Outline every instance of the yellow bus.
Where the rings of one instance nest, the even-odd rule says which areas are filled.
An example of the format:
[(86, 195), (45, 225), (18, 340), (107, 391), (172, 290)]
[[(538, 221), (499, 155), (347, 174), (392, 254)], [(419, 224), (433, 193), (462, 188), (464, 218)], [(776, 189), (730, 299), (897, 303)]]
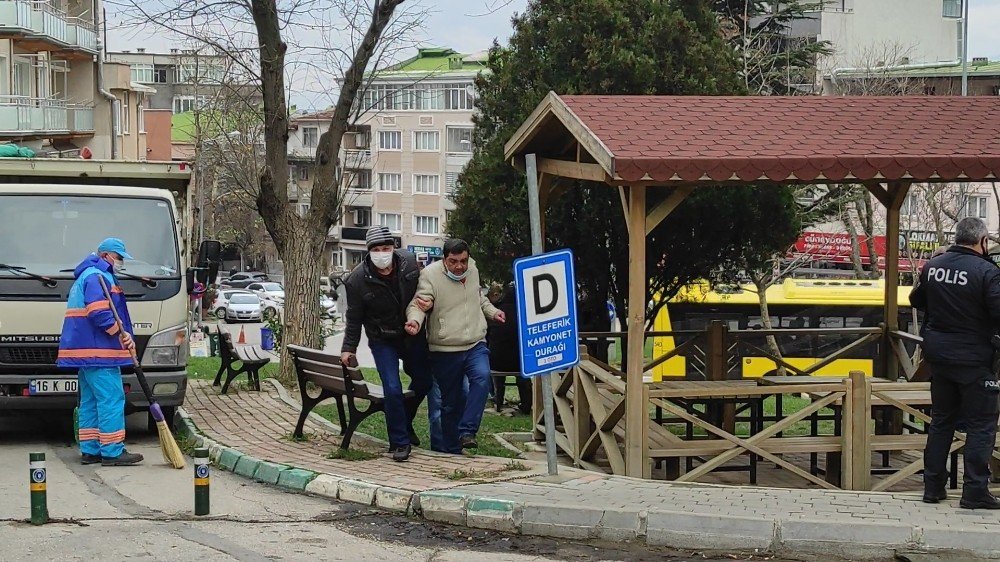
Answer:
[[(882, 280), (831, 280), (789, 279), (768, 288), (766, 293), (772, 328), (853, 328), (876, 327), (883, 321), (884, 287)], [(763, 328), (758, 296), (749, 286), (711, 290), (707, 284), (696, 284), (684, 288), (659, 311), (653, 329), (658, 332), (696, 330), (705, 330), (714, 319), (725, 322), (729, 330), (750, 330)], [(860, 335), (827, 334), (823, 335), (778, 336), (777, 340), (783, 359), (792, 366), (804, 369), (862, 336)], [(652, 374), (655, 382), (667, 377), (705, 378), (705, 346), (698, 346), (655, 367)], [(774, 361), (751, 353), (746, 346), (735, 346), (730, 354), (729, 378), (750, 378), (773, 374), (777, 367)], [(814, 374), (843, 376), (852, 370), (862, 370), (871, 377), (874, 358), (878, 352), (878, 343), (872, 343), (855, 349), (820, 369)], [(908, 331), (913, 320), (908, 298), (911, 287), (901, 286), (898, 295), (900, 330)], [(660, 357), (693, 335), (653, 337), (653, 357)], [(767, 350), (765, 338), (742, 335), (740, 340)]]

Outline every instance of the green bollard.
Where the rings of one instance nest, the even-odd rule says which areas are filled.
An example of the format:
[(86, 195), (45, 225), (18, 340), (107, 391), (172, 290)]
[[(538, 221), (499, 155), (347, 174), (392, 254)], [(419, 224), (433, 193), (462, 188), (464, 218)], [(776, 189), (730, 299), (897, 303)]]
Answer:
[(201, 516), (210, 514), (210, 483), (209, 452), (207, 448), (199, 448), (194, 450), (194, 491), (195, 515)]
[(45, 453), (29, 453), (30, 508), (31, 516), (30, 520), (33, 525), (41, 525), (47, 523), (49, 518), (47, 507)]

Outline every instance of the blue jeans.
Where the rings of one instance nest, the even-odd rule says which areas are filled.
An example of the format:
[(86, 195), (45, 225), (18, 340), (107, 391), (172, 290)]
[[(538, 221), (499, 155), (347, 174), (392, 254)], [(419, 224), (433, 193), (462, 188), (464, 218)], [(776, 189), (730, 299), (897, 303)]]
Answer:
[[(441, 416), (441, 393), (440, 388), (435, 380), (430, 391), (427, 396), (430, 440), (432, 451), (447, 452), (444, 445), (444, 441), (442, 433)], [(463, 379), (463, 396), (467, 395), (469, 386), (467, 379)]]
[(117, 366), (103, 368), (80, 368), (78, 372), (79, 394), (79, 425), (78, 434), (81, 453), (108, 458), (116, 458), (124, 452), (125, 428), (125, 397), (120, 370)]
[[(435, 382), (439, 386), (441, 394), (441, 428), (443, 451), (450, 453), (461, 453), (459, 436), (474, 435), (478, 432), (489, 391), (490, 381), (489, 352), (485, 343), (481, 342), (470, 349), (462, 352), (430, 352)], [(467, 393), (463, 391), (467, 383), (468, 387)]]
[[(384, 391), (385, 417), (390, 446), (397, 447), (410, 444), (409, 433), (413, 414), (420, 402), (430, 391), (431, 384), (425, 347), (411, 342), (390, 342), (378, 340), (370, 340), (369, 344)], [(400, 378), (400, 360), (402, 360), (404, 368), (411, 378), (410, 388), (417, 396), (411, 410), (407, 411), (404, 404), (402, 384)]]

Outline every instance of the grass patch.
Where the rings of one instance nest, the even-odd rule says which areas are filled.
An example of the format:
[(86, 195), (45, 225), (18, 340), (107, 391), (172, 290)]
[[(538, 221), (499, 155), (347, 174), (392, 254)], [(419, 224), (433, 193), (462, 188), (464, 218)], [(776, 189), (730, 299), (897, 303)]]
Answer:
[(303, 432), (303, 434), (301, 437), (297, 437), (292, 433), (288, 433), (282, 436), (282, 439), (298, 443), (308, 442), (312, 440), (315, 434), (307, 432)]
[(454, 481), (462, 481), (466, 480), (475, 481), (481, 481), (495, 479), (499, 477), (506, 472), (526, 471), (530, 469), (521, 462), (511, 460), (501, 468), (494, 470), (456, 469), (450, 472), (441, 472), (438, 474), (449, 480)]
[(346, 450), (338, 448), (325, 456), (329, 459), (352, 461), (363, 461), (372, 460), (377, 458), (381, 455), (360, 449), (350, 449)]

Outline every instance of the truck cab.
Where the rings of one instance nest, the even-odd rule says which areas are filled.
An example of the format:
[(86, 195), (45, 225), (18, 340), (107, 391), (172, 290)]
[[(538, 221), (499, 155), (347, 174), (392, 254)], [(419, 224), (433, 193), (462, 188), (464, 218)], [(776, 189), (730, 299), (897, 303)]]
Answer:
[[(77, 403), (77, 373), (73, 370), (58, 369), (55, 364), (68, 294), (74, 282), (74, 269), (107, 237), (123, 238), (134, 260), (126, 262), (118, 278), (127, 300), (139, 357), (152, 392), (170, 420), (174, 409), (183, 403), (187, 384), (186, 368), (189, 324), (187, 283), (181, 231), (181, 222), (171, 190), (121, 185), (31, 184), (0, 183), (0, 410), (72, 409)], [(147, 410), (149, 405), (130, 367), (122, 369), (127, 412)]]

